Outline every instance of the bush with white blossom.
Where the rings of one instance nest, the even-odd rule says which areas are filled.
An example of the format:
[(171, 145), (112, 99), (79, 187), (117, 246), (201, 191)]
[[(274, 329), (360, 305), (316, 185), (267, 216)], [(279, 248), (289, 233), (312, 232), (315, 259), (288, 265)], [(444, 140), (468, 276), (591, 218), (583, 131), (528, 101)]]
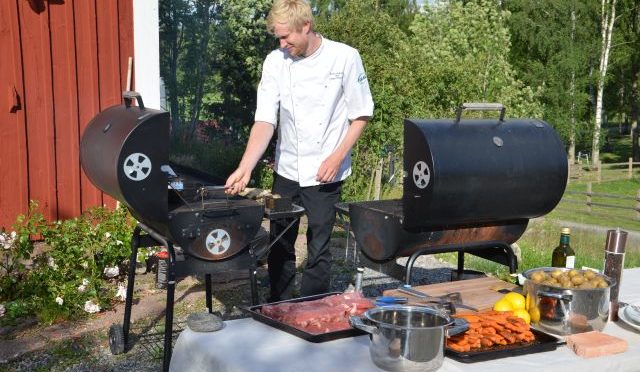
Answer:
[[(7, 319), (30, 315), (36, 315), (42, 323), (50, 323), (60, 319), (75, 319), (110, 308), (123, 297), (118, 285), (130, 252), (129, 245), (122, 243), (130, 239), (134, 223), (124, 206), (114, 211), (103, 208), (91, 209), (78, 218), (48, 223), (38, 211), (37, 204), (33, 203), (27, 215), (18, 217), (12, 231), (0, 232), (0, 304), (4, 304)], [(33, 250), (32, 236), (40, 236), (47, 247), (38, 256), (32, 256)], [(29, 268), (23, 264), (29, 259), (33, 260)]]

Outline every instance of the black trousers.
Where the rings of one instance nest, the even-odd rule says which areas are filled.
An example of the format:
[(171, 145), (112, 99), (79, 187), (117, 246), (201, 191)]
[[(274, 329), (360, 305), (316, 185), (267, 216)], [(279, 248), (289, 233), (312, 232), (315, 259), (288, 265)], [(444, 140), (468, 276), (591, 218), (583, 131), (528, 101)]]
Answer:
[[(298, 183), (275, 174), (272, 189), (272, 193), (285, 197), (291, 197), (293, 202), (304, 207), (308, 219), (307, 238), (307, 263), (303, 272), (300, 292), (300, 296), (307, 296), (329, 292), (330, 288), (330, 275), (331, 255), (329, 242), (335, 221), (335, 212), (334, 205), (339, 201), (343, 182), (338, 182), (308, 187), (300, 187)], [(295, 284), (296, 267), (295, 242), (298, 234), (299, 220), (283, 236), (272, 248), (268, 257), (268, 268), (271, 286), (271, 295), (270, 302), (292, 298)], [(277, 236), (291, 221), (272, 221), (270, 227), (273, 236)]]

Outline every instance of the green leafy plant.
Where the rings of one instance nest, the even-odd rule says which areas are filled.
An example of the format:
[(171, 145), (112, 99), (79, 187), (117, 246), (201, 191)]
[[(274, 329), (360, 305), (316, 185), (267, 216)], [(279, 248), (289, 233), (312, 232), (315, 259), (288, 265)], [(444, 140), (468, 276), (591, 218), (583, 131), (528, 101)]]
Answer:
[[(3, 249), (3, 269), (0, 273), (0, 303), (6, 301), (7, 318), (11, 319), (32, 314), (37, 316), (42, 323), (51, 323), (60, 319), (75, 319), (100, 310), (110, 308), (114, 301), (118, 277), (123, 275), (127, 271), (122, 269), (130, 251), (128, 243), (134, 224), (125, 207), (121, 207), (113, 211), (103, 208), (90, 209), (81, 216), (73, 219), (48, 223), (37, 210), (37, 203), (33, 203), (27, 216), (18, 216), (14, 229), (16, 234), (9, 233), (8, 237), (13, 237), (10, 248)], [(40, 253), (34, 254), (32, 238), (41, 237), (43, 245)]]

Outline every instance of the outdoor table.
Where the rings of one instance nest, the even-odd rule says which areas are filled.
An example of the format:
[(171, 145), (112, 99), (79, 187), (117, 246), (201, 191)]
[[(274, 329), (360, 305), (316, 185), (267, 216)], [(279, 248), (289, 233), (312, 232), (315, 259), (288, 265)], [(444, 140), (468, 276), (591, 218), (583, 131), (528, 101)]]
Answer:
[[(237, 372), (241, 371), (298, 372), (381, 371), (372, 363), (369, 353), (369, 335), (342, 339), (321, 343), (312, 343), (249, 318), (225, 322), (225, 327), (220, 331), (209, 333), (194, 332), (187, 328), (180, 335), (174, 348), (170, 369), (175, 372), (206, 371)], [(576, 355), (567, 346), (560, 346), (553, 351), (472, 363), (461, 363), (446, 357), (439, 372), (469, 371), (488, 372), (494, 371), (541, 372), (559, 372), (578, 371), (583, 372), (640, 371), (640, 334), (621, 321), (608, 323), (603, 332), (628, 341), (628, 350), (624, 353), (596, 358), (584, 359)], [(640, 301), (640, 268), (623, 270), (620, 300), (626, 302)]]

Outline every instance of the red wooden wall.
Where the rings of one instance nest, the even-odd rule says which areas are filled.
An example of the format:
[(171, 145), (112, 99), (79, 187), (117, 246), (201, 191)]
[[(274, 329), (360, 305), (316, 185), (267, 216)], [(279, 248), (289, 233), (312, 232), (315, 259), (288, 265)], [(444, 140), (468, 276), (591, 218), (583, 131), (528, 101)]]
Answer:
[(90, 207), (102, 205), (115, 206), (115, 201), (95, 188), (82, 172), (79, 160), (79, 144), (82, 132), (92, 117), (100, 111), (121, 102), (121, 92), (125, 90), (129, 57), (133, 57), (133, 15), (132, 0), (0, 0), (0, 128), (0, 227), (10, 228), (18, 214), (27, 212), (29, 200), (37, 200), (47, 220), (64, 219), (76, 216)]

